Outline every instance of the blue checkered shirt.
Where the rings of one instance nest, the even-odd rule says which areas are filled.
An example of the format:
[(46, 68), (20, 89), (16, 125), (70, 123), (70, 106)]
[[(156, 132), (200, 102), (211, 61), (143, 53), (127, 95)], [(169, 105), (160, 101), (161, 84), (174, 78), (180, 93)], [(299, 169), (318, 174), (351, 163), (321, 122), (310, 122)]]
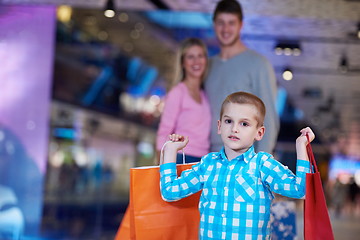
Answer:
[(252, 146), (247, 152), (230, 161), (227, 158), (223, 149), (219, 152), (210, 153), (202, 157), (201, 161), (190, 169), (183, 172), (179, 178), (177, 176), (175, 163), (167, 163), (160, 166), (160, 185), (162, 198), (167, 201), (175, 201), (202, 190), (199, 204), (200, 220), (199, 239), (203, 240), (212, 239), (228, 239), (235, 240), (242, 239), (251, 240), (270, 239), (270, 211), (271, 203), (274, 197), (272, 192), (292, 198), (302, 198), (305, 194), (305, 187), (306, 175), (309, 171), (309, 162), (304, 160), (297, 160), (296, 176), (285, 166), (273, 158), (270, 154), (263, 152), (255, 153)]

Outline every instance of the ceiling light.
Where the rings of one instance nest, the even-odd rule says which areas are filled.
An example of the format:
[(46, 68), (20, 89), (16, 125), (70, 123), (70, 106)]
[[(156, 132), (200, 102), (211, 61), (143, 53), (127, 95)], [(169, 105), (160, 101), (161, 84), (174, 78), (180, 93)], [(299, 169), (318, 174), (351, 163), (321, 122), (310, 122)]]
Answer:
[(70, 21), (71, 19), (72, 12), (72, 8), (71, 7), (66, 5), (62, 5), (57, 8), (57, 16), (58, 20), (64, 23), (66, 23)]
[(289, 81), (293, 79), (293, 74), (290, 68), (285, 68), (282, 74), (283, 79), (287, 81)]
[(299, 56), (301, 55), (301, 51), (300, 44), (296, 41), (280, 40), (276, 45), (274, 48), (274, 51), (276, 55), (280, 55), (285, 54), (283, 55), (289, 56), (293, 55), (294, 56)]
[(113, 0), (108, 0), (104, 11), (104, 15), (109, 18), (111, 18), (115, 16), (115, 9)]
[(108, 33), (105, 31), (102, 31), (98, 32), (97, 36), (99, 40), (104, 41), (108, 39)]
[(134, 29), (134, 31), (133, 29), (130, 33), (130, 37), (133, 39), (137, 39), (141, 36), (140, 35), (139, 31), (138, 31)]
[(129, 18), (128, 14), (123, 12), (124, 13), (120, 13), (118, 17), (118, 20), (123, 23), (127, 22), (129, 19)]
[(288, 47), (285, 47), (284, 52), (285, 55), (288, 56), (292, 55), (292, 49)]
[(143, 24), (139, 22), (140, 23), (136, 23), (135, 25), (135, 29), (140, 32), (141, 31), (145, 30), (144, 29), (144, 25)]
[(339, 67), (339, 71), (343, 73), (344, 73), (348, 72), (349, 68), (347, 58), (344, 56), (343, 56), (340, 61)]
[(300, 56), (301, 54), (301, 49), (299, 48), (294, 48), (293, 51), (293, 55), (296, 56)]
[(275, 51), (274, 49), (276, 55), (282, 55), (283, 53), (283, 49), (280, 47), (275, 47)]

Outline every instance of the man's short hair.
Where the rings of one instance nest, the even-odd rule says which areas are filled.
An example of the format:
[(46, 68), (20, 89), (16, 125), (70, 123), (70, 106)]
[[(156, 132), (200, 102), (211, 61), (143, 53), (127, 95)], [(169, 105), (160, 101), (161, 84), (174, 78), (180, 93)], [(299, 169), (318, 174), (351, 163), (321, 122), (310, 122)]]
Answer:
[(214, 11), (213, 18), (213, 20), (214, 22), (218, 14), (223, 13), (229, 13), (237, 15), (240, 21), (244, 20), (243, 19), (243, 13), (242, 8), (239, 2), (235, 0), (222, 0), (218, 2)]
[(264, 124), (264, 120), (266, 112), (266, 108), (265, 105), (261, 99), (255, 95), (247, 92), (234, 92), (226, 97), (222, 104), (220, 114), (220, 119), (221, 121), (225, 106), (229, 103), (242, 104), (248, 104), (252, 105), (257, 108), (258, 113), (256, 117), (256, 119), (258, 122), (258, 126), (263, 126)]

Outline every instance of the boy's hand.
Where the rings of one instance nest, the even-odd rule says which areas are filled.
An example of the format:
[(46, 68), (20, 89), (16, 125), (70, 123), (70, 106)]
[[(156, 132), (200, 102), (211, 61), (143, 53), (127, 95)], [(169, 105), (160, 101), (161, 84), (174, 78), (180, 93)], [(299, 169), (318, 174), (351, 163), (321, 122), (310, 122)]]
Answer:
[(177, 134), (173, 134), (169, 135), (170, 142), (171, 140), (172, 142), (168, 144), (167, 144), (166, 148), (176, 149), (174, 150), (178, 151), (184, 148), (187, 144), (189, 140), (188, 141), (188, 137), (185, 137), (181, 135)]
[(176, 155), (178, 151), (182, 149), (186, 146), (188, 142), (188, 138), (178, 134), (172, 134), (168, 136), (171, 142), (167, 142), (164, 146), (164, 155), (162, 159), (160, 159), (160, 164), (169, 163), (176, 163)]
[[(308, 127), (307, 127), (300, 130), (301, 134), (296, 140), (296, 145), (297, 159), (305, 160), (309, 161), (309, 160), (306, 148), (307, 144), (314, 140), (315, 136), (312, 130)], [(309, 142), (308, 141), (307, 136), (306, 138), (307, 134), (309, 137)]]
[[(310, 127), (305, 127), (307, 128), (304, 128), (300, 130), (301, 134), (297, 139), (297, 143), (305, 144), (306, 145), (314, 140), (315, 136), (315, 135), (311, 129)], [(309, 137), (310, 142), (308, 142), (306, 135), (310, 136)]]

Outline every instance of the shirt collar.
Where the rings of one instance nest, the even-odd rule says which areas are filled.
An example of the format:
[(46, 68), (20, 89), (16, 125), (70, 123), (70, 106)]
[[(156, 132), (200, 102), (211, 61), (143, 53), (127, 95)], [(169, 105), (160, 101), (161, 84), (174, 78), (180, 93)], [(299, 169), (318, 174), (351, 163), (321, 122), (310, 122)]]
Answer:
[[(248, 163), (256, 154), (254, 150), (254, 146), (251, 146), (246, 152), (240, 155), (233, 160), (244, 160), (245, 163)], [(228, 161), (228, 159), (225, 153), (225, 150), (223, 146), (222, 148), (219, 153), (220, 153), (221, 158)]]

